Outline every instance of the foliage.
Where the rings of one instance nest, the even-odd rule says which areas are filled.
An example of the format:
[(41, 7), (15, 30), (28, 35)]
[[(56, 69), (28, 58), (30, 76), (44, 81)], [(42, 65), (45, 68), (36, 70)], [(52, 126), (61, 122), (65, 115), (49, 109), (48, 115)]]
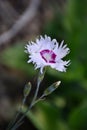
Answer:
[[(61, 13), (61, 11), (56, 12), (53, 20), (45, 24), (44, 27), (43, 33), (44, 33), (58, 39), (60, 42), (63, 38), (65, 41), (65, 43), (67, 43), (71, 51), (68, 57), (70, 60), (71, 58), (71, 64), (66, 73), (59, 73), (49, 68), (47, 71), (46, 75), (47, 85), (52, 82), (58, 80), (58, 79), (62, 81), (61, 85), (54, 94), (48, 97), (48, 102), (44, 101), (43, 103), (39, 103), (37, 104), (35, 112), (31, 113), (33, 114), (33, 118), (32, 119), (29, 117), (37, 128), (41, 130), (86, 130), (87, 128), (87, 122), (86, 124), (87, 118), (87, 78), (86, 80), (87, 72), (87, 21), (87, 10), (86, 6), (87, 4), (87, 0), (82, 0), (84, 1), (78, 0), (68, 0), (64, 9), (63, 13)], [(4, 63), (12, 67), (16, 67), (16, 68), (21, 70), (28, 74), (30, 76), (35, 73), (32, 66), (31, 65), (26, 63), (26, 59), (27, 55), (24, 52), (24, 44), (18, 44), (15, 46), (13, 46), (2, 53), (1, 57), (2, 57)], [(40, 128), (38, 127), (40, 122), (41, 124)], [(37, 123), (35, 121), (36, 119)]]

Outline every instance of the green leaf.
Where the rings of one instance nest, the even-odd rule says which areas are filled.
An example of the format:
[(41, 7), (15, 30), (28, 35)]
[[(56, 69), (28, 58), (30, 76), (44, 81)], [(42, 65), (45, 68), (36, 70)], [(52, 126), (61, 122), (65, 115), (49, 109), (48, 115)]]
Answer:
[(77, 130), (86, 130), (87, 128), (87, 102), (84, 103), (80, 105), (82, 106), (76, 108), (76, 109), (71, 112), (69, 118), (69, 125), (72, 129)]
[(24, 52), (25, 48), (25, 44), (23, 43), (16, 43), (16, 44), (6, 49), (0, 54), (0, 59), (1, 57), (0, 62), (7, 66), (11, 68), (16, 69), (20, 71), (22, 71), (31, 76), (33, 76), (35, 73), (33, 65), (27, 63), (28, 59), (28, 54), (27, 54)]

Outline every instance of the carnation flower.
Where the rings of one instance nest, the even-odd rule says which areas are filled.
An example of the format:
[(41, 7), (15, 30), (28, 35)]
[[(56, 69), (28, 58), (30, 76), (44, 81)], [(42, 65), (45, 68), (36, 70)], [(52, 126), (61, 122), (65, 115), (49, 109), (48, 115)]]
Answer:
[(70, 61), (71, 60), (66, 61), (65, 62), (62, 58), (66, 56), (70, 51), (66, 44), (64, 45), (63, 46), (64, 41), (61, 42), (59, 46), (59, 44), (56, 39), (51, 40), (51, 38), (49, 36), (45, 35), (45, 37), (40, 36), (40, 38), (35, 40), (37, 41), (35, 42), (29, 42), (29, 44), (27, 44), (25, 48), (26, 48), (26, 52), (29, 53), (29, 58), (28, 63), (32, 62), (35, 66), (35, 69), (38, 69), (39, 68), (41, 73), (43, 73), (43, 68), (47, 66), (50, 66), (52, 68), (62, 72), (66, 72), (66, 67), (69, 65)]

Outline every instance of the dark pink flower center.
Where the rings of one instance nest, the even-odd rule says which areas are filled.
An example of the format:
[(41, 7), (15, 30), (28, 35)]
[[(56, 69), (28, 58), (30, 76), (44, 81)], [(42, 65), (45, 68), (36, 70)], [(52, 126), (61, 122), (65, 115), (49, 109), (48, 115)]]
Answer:
[(51, 50), (45, 49), (47, 50), (42, 50), (40, 53), (42, 58), (48, 63), (55, 63), (56, 54)]

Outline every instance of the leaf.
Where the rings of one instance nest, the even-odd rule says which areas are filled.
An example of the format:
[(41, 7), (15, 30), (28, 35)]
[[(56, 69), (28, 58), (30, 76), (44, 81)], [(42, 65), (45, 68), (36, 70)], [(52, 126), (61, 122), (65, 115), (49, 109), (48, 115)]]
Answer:
[(87, 128), (87, 102), (85, 103), (84, 103), (79, 107), (78, 107), (70, 113), (69, 120), (69, 126), (75, 130), (86, 130)]
[(3, 63), (3, 64), (8, 66), (12, 68), (18, 69), (18, 70), (22, 71), (31, 76), (34, 75), (35, 72), (34, 69), (33, 65), (27, 63), (28, 59), (28, 55), (24, 52), (25, 48), (24, 49), (25, 45), (24, 43), (16, 43), (16, 44), (6, 49), (2, 52), (0, 56), (1, 58), (0, 62)]

